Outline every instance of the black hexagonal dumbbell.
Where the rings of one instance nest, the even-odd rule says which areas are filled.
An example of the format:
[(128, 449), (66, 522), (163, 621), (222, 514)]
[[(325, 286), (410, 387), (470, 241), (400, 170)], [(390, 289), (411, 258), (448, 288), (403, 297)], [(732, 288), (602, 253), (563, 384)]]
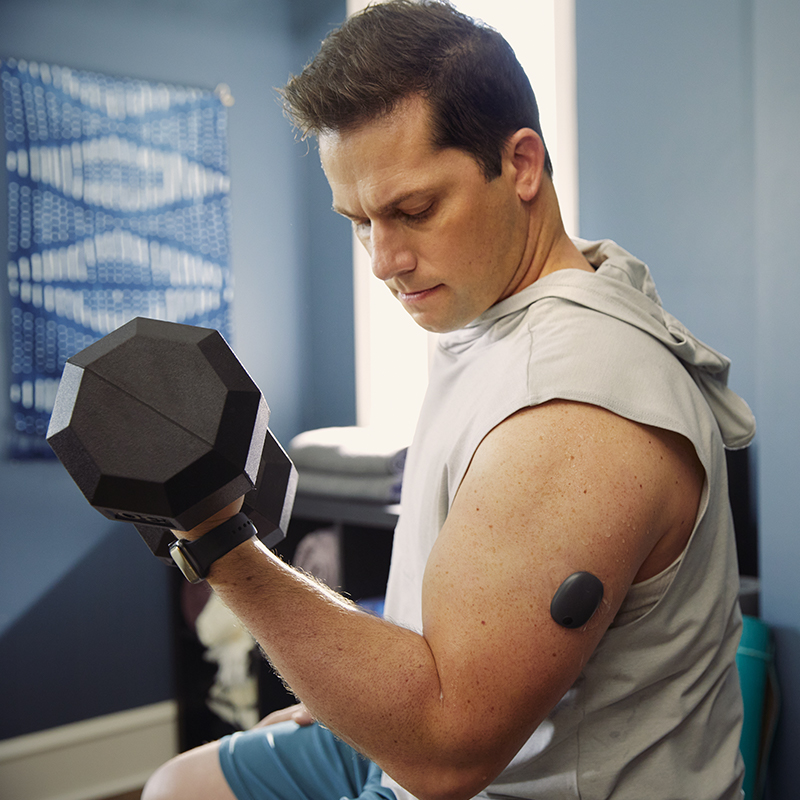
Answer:
[(244, 511), (251, 518), (263, 543), (271, 548), (285, 536), (297, 486), (297, 471), (268, 428), (269, 409), (262, 394), (218, 331), (138, 317), (68, 359), (59, 387), (47, 436), (48, 442), (90, 503), (107, 518), (132, 522), (154, 554), (170, 565), (169, 545), (176, 539), (170, 530), (188, 530), (244, 494)]

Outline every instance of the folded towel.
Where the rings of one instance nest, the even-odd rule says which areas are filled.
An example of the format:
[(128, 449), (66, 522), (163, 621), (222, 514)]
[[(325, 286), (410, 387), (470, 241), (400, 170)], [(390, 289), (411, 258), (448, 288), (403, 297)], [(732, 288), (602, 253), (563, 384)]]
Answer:
[(294, 437), (288, 446), (288, 453), (300, 473), (306, 470), (322, 472), (376, 475), (401, 475), (404, 467), (408, 442), (395, 432), (380, 428), (350, 426), (322, 428), (304, 432)]
[(402, 478), (398, 475), (364, 475), (324, 472), (309, 470), (299, 470), (298, 491), (302, 493), (349, 499), (388, 503), (397, 503), (400, 499)]

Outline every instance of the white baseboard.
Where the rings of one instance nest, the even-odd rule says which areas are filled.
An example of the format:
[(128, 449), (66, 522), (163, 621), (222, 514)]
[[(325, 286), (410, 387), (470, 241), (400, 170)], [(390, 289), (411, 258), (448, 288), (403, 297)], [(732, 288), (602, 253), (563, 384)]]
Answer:
[(10, 800), (95, 800), (141, 788), (153, 770), (177, 753), (177, 705), (172, 700), (92, 719), (6, 740), (0, 741), (0, 797)]

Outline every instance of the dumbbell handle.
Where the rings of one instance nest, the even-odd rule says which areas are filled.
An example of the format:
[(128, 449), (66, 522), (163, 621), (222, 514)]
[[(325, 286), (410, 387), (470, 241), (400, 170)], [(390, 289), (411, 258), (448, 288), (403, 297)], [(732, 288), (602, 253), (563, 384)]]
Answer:
[[(298, 477), (296, 469), (291, 464), (288, 478), (286, 473), (287, 461), (275, 460), (276, 449), (264, 447), (255, 488), (245, 495), (241, 509), (252, 521), (258, 533), (258, 537), (266, 547), (271, 548), (277, 545), (286, 535), (297, 489)], [(144, 516), (137, 519), (130, 519), (151, 551), (166, 564), (175, 566), (169, 547), (177, 540), (172, 530), (157, 519), (149, 520)], [(272, 437), (272, 433), (268, 430), (267, 435)], [(275, 440), (275, 445), (283, 452)], [(279, 490), (285, 486), (285, 491)]]

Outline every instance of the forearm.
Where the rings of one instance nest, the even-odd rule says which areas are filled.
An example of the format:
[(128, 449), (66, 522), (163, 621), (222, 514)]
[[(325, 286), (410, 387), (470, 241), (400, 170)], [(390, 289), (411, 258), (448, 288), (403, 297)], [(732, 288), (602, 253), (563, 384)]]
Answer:
[(466, 765), (449, 764), (448, 749), (459, 739), (448, 726), (456, 717), (447, 715), (436, 663), (426, 640), (420, 635), (374, 617), (284, 563), (252, 540), (214, 564), (208, 582), (253, 634), (278, 672), (318, 720), (380, 765), (396, 779), (421, 796), (425, 794), (424, 782), (451, 769), (458, 771)]

